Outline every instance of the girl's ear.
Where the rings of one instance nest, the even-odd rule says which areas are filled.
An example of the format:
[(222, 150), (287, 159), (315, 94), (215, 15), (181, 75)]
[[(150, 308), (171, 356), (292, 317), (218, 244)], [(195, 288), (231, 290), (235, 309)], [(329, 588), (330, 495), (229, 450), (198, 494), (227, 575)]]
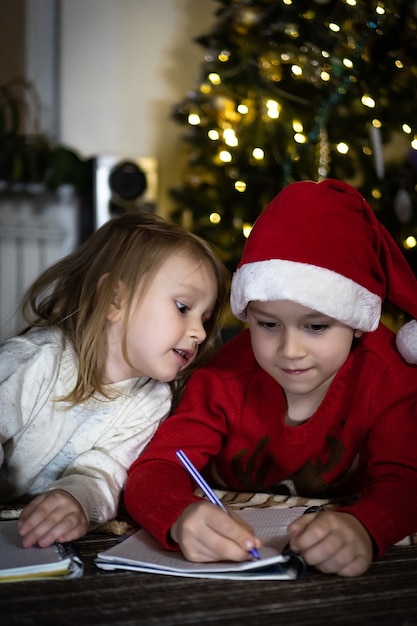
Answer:
[[(123, 294), (123, 283), (119, 280), (116, 286), (113, 291), (112, 298), (106, 317), (109, 322), (115, 322), (121, 319), (122, 314)], [(99, 278), (97, 289), (100, 289), (106, 281), (108, 274), (105, 274)]]
[(354, 337), (357, 338), (361, 337), (363, 335), (363, 331), (359, 330), (355, 329), (357, 330), (354, 330)]
[(117, 298), (114, 298), (111, 303), (108, 310), (107, 315), (106, 317), (108, 321), (113, 322), (119, 321), (121, 319), (122, 315), (122, 308)]

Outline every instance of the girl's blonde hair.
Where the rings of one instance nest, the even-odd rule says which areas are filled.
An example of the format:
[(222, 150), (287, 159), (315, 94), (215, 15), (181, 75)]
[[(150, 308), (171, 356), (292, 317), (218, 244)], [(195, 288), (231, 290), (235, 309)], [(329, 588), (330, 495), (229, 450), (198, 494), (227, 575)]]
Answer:
[[(103, 374), (107, 348), (105, 338), (107, 315), (121, 281), (127, 289), (127, 319), (135, 292), (140, 284), (143, 297), (150, 282), (170, 255), (180, 253), (209, 266), (214, 274), (217, 287), (217, 296), (213, 313), (205, 325), (207, 337), (200, 347), (198, 355), (190, 368), (182, 371), (172, 385), (175, 401), (191, 371), (204, 362), (217, 346), (222, 319), (226, 306), (229, 287), (229, 276), (223, 264), (208, 243), (174, 223), (155, 214), (134, 212), (125, 214), (109, 220), (75, 251), (46, 270), (34, 281), (25, 294), (22, 307), (24, 317), (28, 325), (21, 334), (34, 327), (59, 327), (72, 344), (79, 359), (77, 382), (71, 393), (62, 399), (75, 404), (82, 402), (97, 392), (105, 396)], [(126, 322), (123, 343), (123, 353), (127, 361)]]

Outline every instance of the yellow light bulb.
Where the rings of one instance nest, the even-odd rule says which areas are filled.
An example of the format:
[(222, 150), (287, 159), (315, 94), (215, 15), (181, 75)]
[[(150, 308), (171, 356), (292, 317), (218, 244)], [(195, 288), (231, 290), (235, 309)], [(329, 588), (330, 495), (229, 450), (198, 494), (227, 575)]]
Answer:
[(231, 153), (225, 150), (224, 150), (219, 153), (219, 159), (223, 162), (229, 162), (232, 160), (232, 156)]
[(264, 152), (261, 148), (257, 147), (258, 148), (254, 148), (252, 152), (254, 158), (258, 160), (262, 160), (264, 157)]
[(252, 224), (248, 223), (244, 223), (242, 226), (242, 232), (245, 238), (248, 238), (251, 231), (253, 227)]
[(201, 120), (200, 121), (200, 117), (198, 114), (192, 113), (194, 114), (189, 114), (188, 119), (188, 123), (191, 125), (199, 125)]
[(334, 23), (329, 23), (329, 29), (333, 31), (334, 32), (339, 32), (340, 30), (340, 26), (338, 24)]
[(216, 224), (220, 223), (221, 220), (221, 216), (217, 213), (215, 212), (210, 214), (209, 219), (211, 223)]
[(417, 246), (417, 241), (415, 237), (411, 235), (407, 237), (404, 242), (403, 245), (406, 249), (411, 249)]
[(208, 77), (211, 83), (217, 85), (221, 83), (221, 79), (218, 73), (210, 73)]
[(364, 94), (361, 99), (361, 102), (366, 106), (370, 108), (374, 108), (376, 104), (374, 99), (372, 98), (368, 95)]
[(240, 180), (236, 181), (234, 186), (237, 191), (243, 193), (245, 190), (246, 192), (246, 184), (244, 181)]
[(218, 140), (220, 136), (218, 131), (214, 129), (212, 129), (208, 131), (208, 137), (212, 140)]
[(296, 143), (303, 144), (307, 142), (307, 137), (302, 133), (296, 133), (294, 136), (294, 140)]
[(349, 146), (344, 142), (339, 142), (336, 147), (337, 151), (341, 154), (347, 154), (347, 153), (349, 150)]

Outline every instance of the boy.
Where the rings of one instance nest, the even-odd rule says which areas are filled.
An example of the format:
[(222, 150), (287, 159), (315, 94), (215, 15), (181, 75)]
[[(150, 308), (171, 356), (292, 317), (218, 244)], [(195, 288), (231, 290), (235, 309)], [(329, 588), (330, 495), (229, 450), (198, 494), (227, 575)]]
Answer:
[(250, 326), (224, 346), (210, 362), (192, 375), (177, 411), (160, 428), (142, 456), (131, 467), (125, 493), (128, 512), (166, 548), (179, 549), (192, 561), (241, 560), (248, 558), (247, 551), (260, 546), (260, 540), (237, 520), (193, 493), (195, 487), (176, 458), (175, 450), (182, 449), (213, 486), (236, 491), (266, 491), (320, 498), (354, 496), (353, 504), (304, 516), (289, 526), (291, 548), (322, 572), (354, 577), (365, 572), (373, 559), (382, 555), (391, 545), (417, 530), (417, 509), (413, 498), (417, 490), (417, 367), (417, 324), (415, 319), (400, 330), (397, 336), (379, 323), (382, 303), (386, 299), (415, 318), (417, 311), (417, 281), (397, 245), (376, 218), (369, 204), (348, 184), (331, 179), (316, 183), (308, 181), (293, 183), (276, 196), (255, 223), (232, 281), (231, 306), (235, 315)]

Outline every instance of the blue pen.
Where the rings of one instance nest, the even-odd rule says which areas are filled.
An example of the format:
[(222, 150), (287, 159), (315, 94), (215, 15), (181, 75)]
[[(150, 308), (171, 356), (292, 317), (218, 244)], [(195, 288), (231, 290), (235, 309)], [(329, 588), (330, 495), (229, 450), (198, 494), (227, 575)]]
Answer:
[[(218, 506), (225, 512), (228, 514), (227, 510), (198, 471), (185, 454), (182, 450), (177, 450), (176, 453), (177, 456), (184, 466), (190, 475), (201, 489), (210, 502)], [(260, 559), (260, 556), (257, 550), (254, 548), (250, 550), (250, 554), (256, 559)]]

